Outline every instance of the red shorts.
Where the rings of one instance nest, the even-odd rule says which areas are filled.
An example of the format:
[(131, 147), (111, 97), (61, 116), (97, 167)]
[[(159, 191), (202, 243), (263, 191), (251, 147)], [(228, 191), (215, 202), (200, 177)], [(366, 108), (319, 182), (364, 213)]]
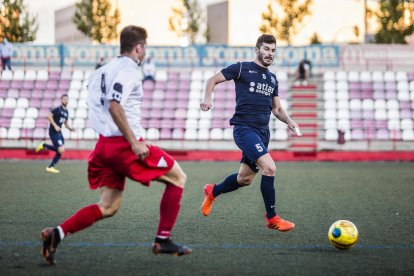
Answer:
[(144, 160), (140, 160), (133, 152), (129, 143), (123, 136), (109, 137), (100, 136), (95, 148), (89, 158), (88, 165), (88, 175), (89, 185), (91, 189), (97, 189), (98, 187), (105, 186), (115, 189), (124, 190), (126, 176), (127, 177), (148, 186), (151, 180), (155, 180), (170, 171), (174, 164), (174, 159), (168, 154), (156, 146), (150, 146), (149, 150), (149, 154)]

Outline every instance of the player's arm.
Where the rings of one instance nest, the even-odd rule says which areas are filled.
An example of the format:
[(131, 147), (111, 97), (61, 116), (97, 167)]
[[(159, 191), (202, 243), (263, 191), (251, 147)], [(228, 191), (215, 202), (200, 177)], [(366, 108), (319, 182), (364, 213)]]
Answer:
[(137, 141), (136, 138), (129, 125), (123, 108), (120, 103), (115, 100), (111, 100), (109, 106), (109, 111), (115, 123), (125, 138), (130, 144), (133, 151), (140, 159), (144, 159), (148, 154), (148, 149), (145, 143)]
[(74, 128), (69, 125), (68, 121), (65, 122), (65, 127), (71, 131), (74, 131)]
[(222, 73), (221, 71), (215, 74), (207, 80), (204, 89), (204, 96), (202, 101), (200, 105), (201, 110), (206, 111), (210, 110), (212, 107), (212, 94), (216, 85), (219, 83), (226, 81), (226, 79)]
[(299, 125), (291, 119), (283, 108), (281, 104), (280, 100), (278, 96), (272, 98), (272, 113), (281, 121), (287, 124), (289, 128), (290, 129), (296, 132), (298, 136), (301, 136), (299, 129)]
[(53, 128), (58, 132), (62, 131), (61, 130), (61, 129), (56, 123), (53, 118), (53, 114), (54, 110), (51, 111), (53, 112), (49, 112), (48, 117), (47, 115), (48, 120)]

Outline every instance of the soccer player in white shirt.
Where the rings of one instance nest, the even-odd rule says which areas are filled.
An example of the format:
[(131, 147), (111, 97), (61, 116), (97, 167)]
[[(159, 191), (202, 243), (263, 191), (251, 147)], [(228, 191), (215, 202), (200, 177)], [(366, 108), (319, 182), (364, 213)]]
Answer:
[(140, 108), (143, 97), (142, 81), (136, 77), (139, 75), (139, 65), (145, 57), (147, 44), (147, 33), (145, 29), (137, 26), (126, 26), (120, 34), (121, 56), (114, 59), (91, 74), (88, 84), (88, 95), (89, 117), (91, 124), (100, 135), (96, 146), (89, 159), (88, 166), (88, 175), (89, 185), (91, 189), (101, 188), (101, 195), (99, 203), (86, 206), (55, 228), (47, 227), (40, 233), (43, 240), (43, 255), (49, 264), (54, 264), (54, 255), (58, 244), (66, 235), (77, 232), (90, 226), (96, 221), (113, 216), (120, 208), (126, 177), (148, 186), (151, 180), (162, 181), (166, 186), (160, 205), (160, 219), (156, 236), (152, 249), (155, 254), (166, 253), (177, 255), (186, 255), (193, 251), (187, 246), (175, 244), (170, 238), (171, 232), (179, 212), (183, 189), (186, 181), (186, 175), (176, 161), (168, 154), (156, 146), (147, 144), (142, 138), (142, 129), (140, 125)]

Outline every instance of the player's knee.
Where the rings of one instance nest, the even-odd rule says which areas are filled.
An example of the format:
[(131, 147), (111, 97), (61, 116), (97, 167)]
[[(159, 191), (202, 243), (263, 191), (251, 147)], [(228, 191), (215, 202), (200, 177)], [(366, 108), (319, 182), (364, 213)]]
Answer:
[(269, 164), (271, 165), (266, 166), (263, 168), (262, 169), (262, 174), (268, 176), (275, 176), (276, 172), (276, 166), (273, 164)]
[(58, 149), (58, 153), (61, 154), (63, 154), (65, 150), (64, 147), (59, 147)]
[(119, 207), (114, 206), (106, 207), (101, 205), (100, 208), (102, 213), (102, 217), (105, 218), (114, 216), (118, 211), (119, 209)]
[(184, 188), (185, 184), (187, 180), (187, 176), (185, 172), (181, 170), (177, 173), (176, 180), (177, 178), (175, 185), (180, 187), (183, 188)]
[(238, 175), (237, 180), (240, 186), (247, 186), (251, 184), (253, 180), (253, 177), (251, 176), (242, 176)]

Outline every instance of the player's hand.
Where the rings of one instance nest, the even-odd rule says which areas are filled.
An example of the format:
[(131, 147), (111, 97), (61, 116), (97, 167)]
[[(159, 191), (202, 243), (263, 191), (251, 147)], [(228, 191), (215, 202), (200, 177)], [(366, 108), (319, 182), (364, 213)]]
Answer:
[(297, 123), (293, 121), (289, 121), (288, 124), (289, 129), (290, 129), (295, 132), (298, 137), (302, 136), (302, 135), (300, 131), (299, 125)]
[(55, 127), (56, 132), (61, 132), (61, 128), (58, 126)]
[(147, 157), (149, 153), (149, 149), (145, 142), (140, 142), (138, 141), (131, 146), (133, 151), (140, 160), (144, 159)]
[(212, 105), (211, 101), (205, 100), (200, 103), (200, 107), (202, 111), (207, 111), (211, 109), (212, 109)]

